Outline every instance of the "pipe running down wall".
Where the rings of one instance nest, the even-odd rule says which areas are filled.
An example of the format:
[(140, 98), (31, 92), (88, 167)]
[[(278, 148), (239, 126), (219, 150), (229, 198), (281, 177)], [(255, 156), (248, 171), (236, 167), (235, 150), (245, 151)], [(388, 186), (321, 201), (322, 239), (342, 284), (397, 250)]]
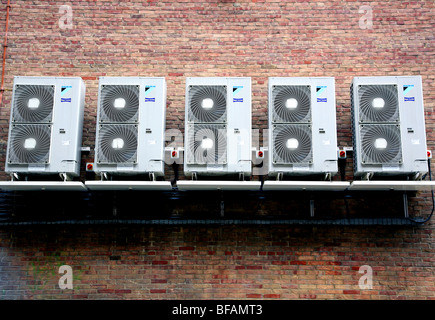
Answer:
[(8, 0), (6, 8), (6, 18), (5, 33), (3, 47), (3, 53), (2, 68), (2, 72), (0, 90), (0, 104), (1, 106), (3, 100), (4, 86), (5, 69), (6, 63), (6, 56), (7, 50), (8, 44), (7, 46), (8, 34), (9, 14), (11, 6), (10, 4), (10, 0)]

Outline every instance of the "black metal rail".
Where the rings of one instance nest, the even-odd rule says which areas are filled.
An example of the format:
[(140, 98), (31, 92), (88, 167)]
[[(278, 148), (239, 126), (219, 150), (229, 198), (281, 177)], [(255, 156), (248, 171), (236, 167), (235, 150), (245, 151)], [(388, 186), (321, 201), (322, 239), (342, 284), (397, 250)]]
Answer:
[(308, 191), (182, 191), (175, 189), (169, 192), (133, 191), (104, 191), (70, 192), (47, 191), (31, 192), (0, 192), (0, 226), (19, 225), (123, 224), (148, 225), (292, 225), (390, 225), (413, 226), (421, 224), (408, 216), (408, 195), (412, 206), (414, 194), (395, 191), (376, 192), (370, 191), (346, 191), (340, 192)]

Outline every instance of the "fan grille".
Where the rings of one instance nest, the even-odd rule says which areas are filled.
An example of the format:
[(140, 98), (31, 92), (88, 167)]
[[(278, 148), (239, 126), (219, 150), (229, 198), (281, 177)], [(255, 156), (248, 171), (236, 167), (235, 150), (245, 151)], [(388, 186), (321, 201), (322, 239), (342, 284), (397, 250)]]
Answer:
[(307, 124), (296, 124), (292, 125), (275, 125), (273, 129), (273, 160), (274, 164), (308, 164), (312, 163), (312, 137), (311, 126)]
[(188, 149), (187, 160), (189, 164), (227, 164), (227, 133), (225, 125), (202, 125), (190, 125), (187, 137), (188, 139)]
[(16, 85), (14, 95), (12, 121), (14, 122), (37, 123), (47, 123), (52, 121), (53, 108), (54, 102), (54, 86), (50, 85)]
[[(361, 147), (361, 160), (363, 164), (400, 164), (402, 160), (401, 138), (400, 127), (397, 125), (360, 125)], [(384, 145), (380, 148), (376, 146), (377, 141), (383, 141)]]
[(399, 121), (399, 108), (397, 87), (394, 85), (362, 85), (358, 87), (359, 111), (360, 122), (395, 122)]
[(136, 125), (101, 125), (98, 134), (97, 162), (101, 164), (115, 164), (136, 163), (137, 159), (138, 133), (138, 129)]
[(8, 158), (8, 162), (11, 164), (45, 164), (49, 162), (50, 147), (51, 141), (51, 125), (35, 125), (29, 124), (27, 125), (13, 125), (11, 129)]
[[(214, 85), (212, 86), (199, 85), (189, 86), (188, 95), (188, 121), (191, 122), (213, 123), (226, 122), (227, 110), (227, 87)], [(211, 106), (204, 107), (204, 101), (208, 101), (210, 101)]]
[(279, 86), (274, 86), (272, 90), (272, 104), (273, 102), (272, 116), (273, 122), (295, 123), (302, 122), (311, 122), (311, 86), (295, 85), (281, 85)]
[(100, 122), (137, 122), (138, 118), (139, 102), (139, 87), (135, 85), (105, 85), (101, 87), (100, 98)]

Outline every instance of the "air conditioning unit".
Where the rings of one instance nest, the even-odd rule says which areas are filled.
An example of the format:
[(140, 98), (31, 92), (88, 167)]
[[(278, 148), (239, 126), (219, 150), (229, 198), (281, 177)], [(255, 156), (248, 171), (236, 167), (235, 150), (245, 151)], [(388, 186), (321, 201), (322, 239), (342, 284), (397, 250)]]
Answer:
[(185, 133), (184, 171), (186, 176), (197, 175), (216, 175), (237, 174), (251, 176), (251, 79), (242, 77), (221, 77), (208, 78), (195, 77), (186, 79)]
[(28, 176), (41, 173), (45, 175), (56, 174), (64, 175), (64, 179), (80, 175), (81, 144), (82, 140), (83, 117), (85, 98), (85, 84), (81, 78), (71, 77), (15, 77), (14, 80), (8, 143), (5, 168), (5, 172), (20, 176)]
[(319, 175), (330, 177), (338, 172), (337, 159), (336, 106), (335, 101), (335, 78), (327, 77), (323, 78), (271, 77), (268, 83), (268, 106), (269, 146), (268, 159), (270, 176), (284, 175), (291, 176), (306, 176)]
[(385, 77), (354, 77), (351, 87), (352, 116), (354, 159), (354, 172), (356, 176), (370, 177), (375, 175), (380, 176), (390, 175), (397, 176), (411, 176), (417, 179), (428, 171), (426, 137), (421, 76), (389, 76)]
[(166, 83), (164, 78), (155, 77), (100, 77), (99, 82), (99, 88), (94, 170), (97, 174), (126, 175), (152, 174), (156, 176), (164, 176), (164, 140), (166, 105)]

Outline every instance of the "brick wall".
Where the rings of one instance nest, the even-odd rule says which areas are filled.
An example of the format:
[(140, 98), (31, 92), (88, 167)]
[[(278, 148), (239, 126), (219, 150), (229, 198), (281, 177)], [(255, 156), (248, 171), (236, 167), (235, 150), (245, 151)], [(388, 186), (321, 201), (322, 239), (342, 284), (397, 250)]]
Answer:
[[(271, 76), (334, 76), (336, 83), (338, 139), (340, 146), (351, 146), (349, 86), (353, 76), (422, 75), (423, 82), (428, 148), (434, 150), (435, 63), (434, 46), (435, 6), (433, 1), (381, 1), (377, 2), (335, 1), (316, 2), (310, 1), (137, 1), (12, 1), (6, 64), (5, 93), (0, 111), (0, 172), (4, 170), (13, 76), (81, 76), (87, 87), (83, 145), (94, 148), (98, 76), (166, 76), (168, 88), (167, 127), (183, 130), (185, 78), (191, 76), (252, 76), (253, 108), (253, 129), (266, 129), (267, 78)], [(0, 294), (2, 298), (199, 298), (392, 299), (418, 299), (435, 298), (433, 223), (420, 227), (249, 227), (245, 226), (203, 227), (111, 227), (1, 228), (0, 233)], [(75, 277), (73, 290), (59, 290), (57, 269), (60, 264), (72, 265)], [(373, 290), (360, 290), (358, 268), (369, 264), (374, 270)], [(73, 29), (60, 29), (59, 7), (70, 4), (73, 11)], [(373, 8), (373, 28), (361, 29), (359, 7), (368, 4)], [(412, 197), (410, 204), (420, 215), (427, 215), (431, 209), (427, 197)], [(6, 0), (1, 0), (0, 31), (4, 31)], [(83, 155), (82, 163), (94, 160), (92, 153)], [(172, 171), (167, 167), (167, 179), (172, 178)], [(1, 172), (0, 178), (6, 180), (7, 176)], [(351, 165), (347, 173), (351, 179)]]
[[(205, 227), (87, 227), (15, 229), (1, 230), (1, 297), (41, 299), (117, 298), (124, 299), (243, 299), (249, 298), (314, 299), (426, 299), (434, 297), (433, 244), (431, 229), (427, 227), (412, 230), (393, 227), (277, 227), (265, 226), (254, 228), (235, 226)], [(59, 290), (59, 265), (70, 265), (73, 270), (73, 289)], [(373, 288), (361, 290), (358, 284), (361, 275), (358, 268), (367, 264), (373, 268)]]

